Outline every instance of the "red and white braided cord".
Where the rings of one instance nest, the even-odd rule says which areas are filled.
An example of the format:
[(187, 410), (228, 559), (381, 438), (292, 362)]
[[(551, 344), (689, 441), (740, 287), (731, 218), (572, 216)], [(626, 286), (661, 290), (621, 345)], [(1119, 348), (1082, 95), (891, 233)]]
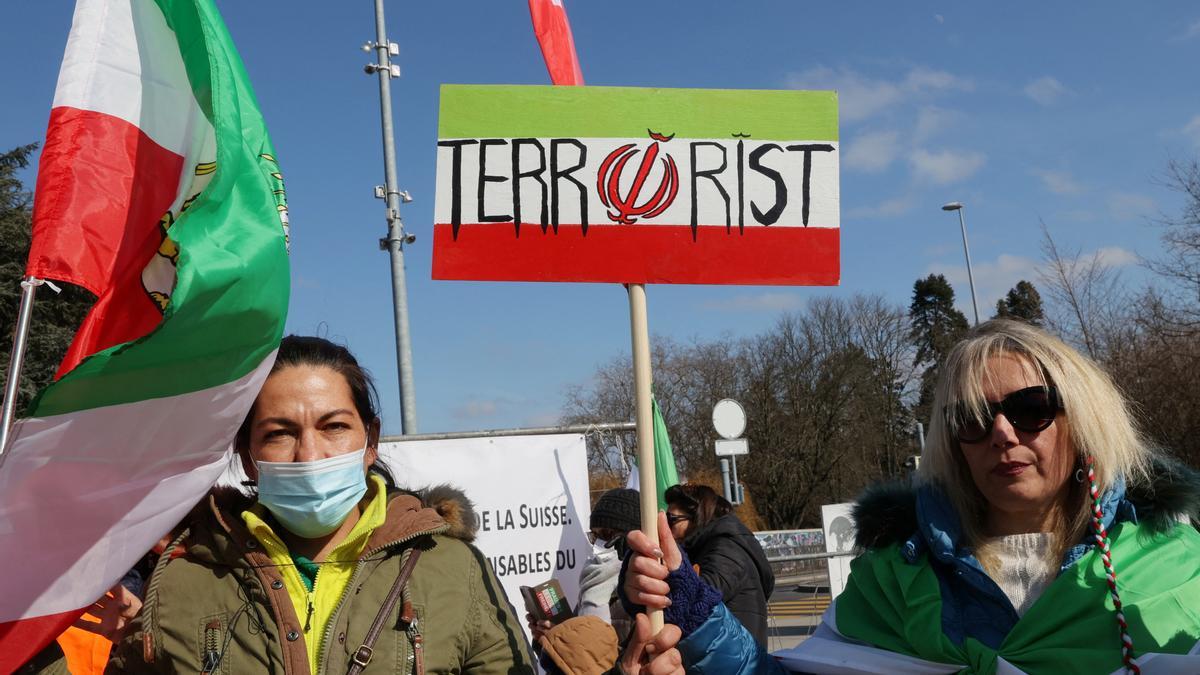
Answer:
[(1128, 631), (1128, 626), (1123, 610), (1116, 583), (1117, 577), (1110, 550), (1108, 534), (1103, 524), (1104, 515), (1100, 503), (1100, 494), (1095, 475), (1093, 457), (1087, 456), (1087, 475), (1092, 503), (1094, 537), (1101, 554), (1106, 573), (1107, 582), (1114, 605), (1122, 643), (1123, 662), (1127, 670), (1137, 675), (1141, 673), (1139, 666), (1134, 661), (1133, 643)]

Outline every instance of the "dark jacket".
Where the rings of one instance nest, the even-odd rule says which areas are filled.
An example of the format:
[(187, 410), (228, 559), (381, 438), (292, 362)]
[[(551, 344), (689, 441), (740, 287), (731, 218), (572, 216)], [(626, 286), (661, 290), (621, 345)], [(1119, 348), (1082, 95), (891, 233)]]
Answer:
[(734, 514), (727, 514), (689, 532), (681, 544), (691, 562), (699, 567), (699, 576), (720, 592), (726, 606), (764, 647), (767, 643), (767, 601), (774, 588), (774, 576), (763, 550), (751, 531)]

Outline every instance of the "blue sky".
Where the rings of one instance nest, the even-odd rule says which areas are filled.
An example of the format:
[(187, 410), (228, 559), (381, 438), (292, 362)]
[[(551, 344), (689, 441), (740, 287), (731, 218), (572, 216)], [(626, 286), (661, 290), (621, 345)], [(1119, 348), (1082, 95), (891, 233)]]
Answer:
[[(651, 331), (681, 339), (752, 335), (816, 295), (874, 292), (906, 305), (915, 279), (934, 271), (948, 274), (969, 316), (969, 298), (956, 219), (938, 208), (950, 200), (964, 201), (980, 305), (985, 313), (1015, 281), (1036, 274), (1040, 219), (1065, 248), (1100, 252), (1136, 281), (1138, 256), (1158, 251), (1153, 216), (1178, 212), (1179, 198), (1159, 184), (1167, 160), (1200, 154), (1200, 6), (1179, 0), (1140, 7), (1109, 1), (1084, 6), (958, 3), (658, 2), (623, 0), (566, 0), (584, 73), (589, 84), (713, 88), (832, 88), (840, 90), (842, 169), (842, 286), (835, 288), (653, 286), (649, 290)], [(393, 82), (400, 184), (417, 199), (402, 210), (407, 228), (419, 238), (406, 255), (420, 432), (540, 425), (556, 421), (569, 385), (586, 383), (597, 365), (629, 350), (627, 297), (618, 285), (434, 282), (429, 277), (438, 88), (441, 83), (548, 83), (523, 0), (407, 3), (389, 2), (390, 38), (400, 44), (403, 78)], [(371, 198), (372, 185), (383, 183), (376, 82), (361, 72), (368, 58), (358, 47), (374, 35), (372, 1), (218, 0), (258, 93), (287, 180), (292, 228), (293, 286), (288, 330), (325, 335), (347, 343), (378, 378), (388, 433), (400, 429), (388, 260), (376, 245), (383, 232), (382, 203)], [(7, 2), (0, 12), (0, 149), (42, 139), (71, 15), (69, 2)]]

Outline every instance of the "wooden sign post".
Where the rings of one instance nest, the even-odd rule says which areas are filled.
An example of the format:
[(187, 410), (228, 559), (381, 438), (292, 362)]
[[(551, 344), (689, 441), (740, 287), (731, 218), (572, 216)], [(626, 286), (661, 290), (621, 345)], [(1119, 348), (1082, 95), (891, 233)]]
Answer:
[[(839, 149), (836, 93), (828, 91), (703, 90), (594, 87), (444, 85), (441, 90), (434, 234), (433, 278), (453, 280), (626, 283), (629, 297), (637, 414), (642, 530), (656, 538), (658, 499), (654, 467), (650, 354), (645, 284), (837, 285), (840, 277)], [(661, 612), (651, 623), (661, 626)]]

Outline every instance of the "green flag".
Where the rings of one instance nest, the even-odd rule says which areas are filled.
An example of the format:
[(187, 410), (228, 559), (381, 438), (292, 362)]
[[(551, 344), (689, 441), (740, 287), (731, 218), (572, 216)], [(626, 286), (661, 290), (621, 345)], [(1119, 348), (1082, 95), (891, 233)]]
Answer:
[(665, 510), (667, 505), (664, 496), (666, 489), (680, 482), (672, 449), (666, 425), (655, 397), (652, 401), (654, 440), (654, 450), (656, 485), (659, 508)]

